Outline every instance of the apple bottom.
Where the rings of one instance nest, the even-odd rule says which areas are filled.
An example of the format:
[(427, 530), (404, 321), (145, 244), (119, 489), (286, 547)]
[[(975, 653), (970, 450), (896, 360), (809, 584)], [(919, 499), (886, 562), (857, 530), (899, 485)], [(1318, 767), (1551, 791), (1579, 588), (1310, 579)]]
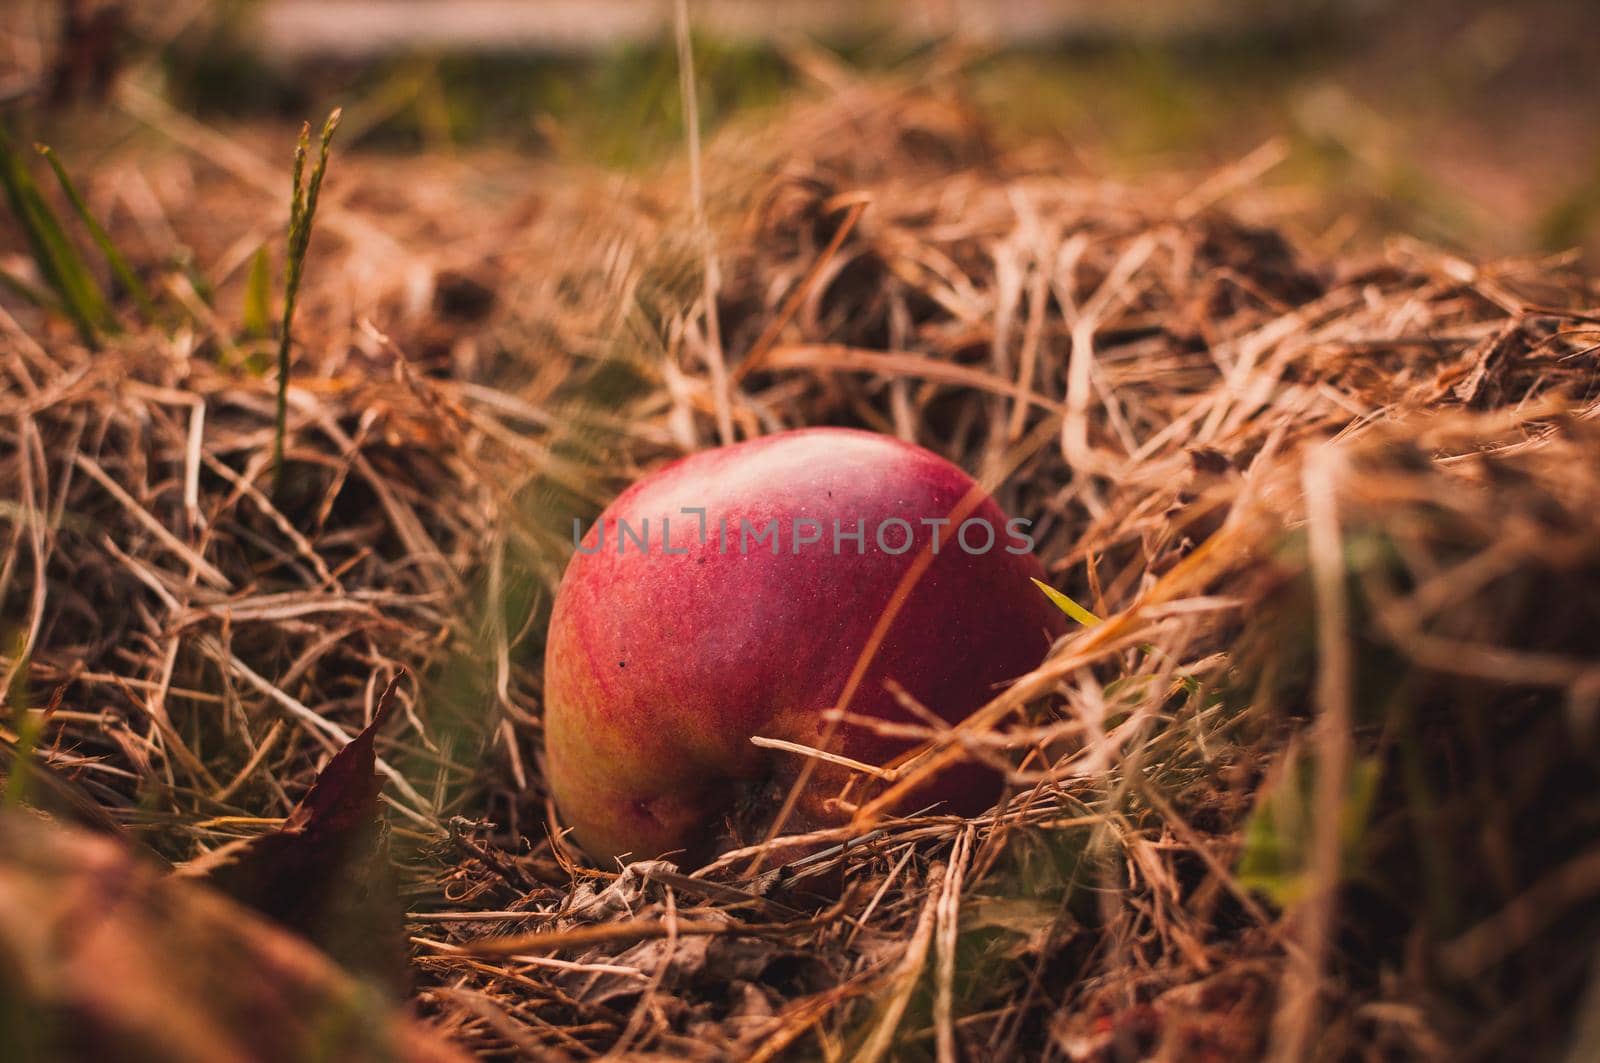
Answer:
[[(783, 751), (753, 750), (739, 775), (682, 765), (668, 785), (648, 790), (625, 791), (617, 785), (616, 764), (596, 763), (589, 742), (551, 721), (549, 770), (552, 789), (564, 796), (557, 810), (585, 852), (612, 854), (619, 863), (661, 857), (685, 867), (699, 866), (726, 852), (764, 842), (808, 761), (811, 767), (806, 785), (783, 826), (782, 835), (790, 836), (849, 825), (856, 808), (882, 793), (888, 784), (858, 771)], [(973, 816), (990, 809), (1003, 791), (1003, 777), (991, 767), (971, 760), (951, 764), (898, 800), (889, 813)], [(764, 862), (767, 867), (797, 859), (836, 842), (794, 842), (786, 845), (780, 837)], [(859, 760), (860, 746), (875, 744), (842, 730), (831, 747), (847, 749)], [(908, 746), (887, 755), (880, 745), (870, 763), (892, 763)], [(676, 849), (649, 851), (664, 838), (679, 839)], [(583, 755), (562, 755), (569, 742)]]

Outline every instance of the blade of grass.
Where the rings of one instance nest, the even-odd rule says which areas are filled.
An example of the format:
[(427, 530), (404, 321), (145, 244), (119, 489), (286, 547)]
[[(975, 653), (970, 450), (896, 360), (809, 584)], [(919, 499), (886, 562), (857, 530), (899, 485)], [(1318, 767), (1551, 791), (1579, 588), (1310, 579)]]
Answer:
[(1071, 619), (1086, 627), (1096, 626), (1102, 622), (1100, 618), (1066, 595), (1040, 580), (1030, 577), (1049, 600)]
[(114, 331), (115, 325), (103, 294), (53, 212), (40, 194), (22, 158), (4, 132), (0, 130), (0, 180), (13, 213), (24, 233), (41, 274), (60, 299), (62, 309), (73, 322), (85, 344), (98, 349), (100, 333)]
[(156, 308), (146, 289), (115, 245), (109, 234), (93, 215), (54, 151), (48, 145), (36, 145), (37, 149), (50, 165), (59, 184), (80, 220), (100, 251), (114, 274), (137, 305), (146, 323), (156, 320)]
[(306, 255), (308, 251), (320, 189), (326, 170), (332, 140), (343, 111), (336, 108), (329, 116), (321, 131), (319, 157), (307, 181), (303, 184), (305, 164), (309, 149), (309, 124), (303, 126), (295, 154), (286, 271), (284, 308), (281, 322), (278, 357), (278, 378), (274, 444), (274, 478), (281, 476), (287, 420), (287, 405), (293, 318)]
[(39, 715), (30, 711), (27, 705), (29, 664), (24, 638), (18, 635), (16, 643), (19, 664), (13, 673), (7, 699), (12, 708), (13, 725), (17, 738), (10, 751), (11, 763), (0, 798), (0, 808), (16, 808), (26, 802), (34, 753), (42, 727), (42, 720)]
[(248, 276), (242, 313), (244, 331), (249, 338), (264, 339), (271, 335), (271, 300), (270, 255), (266, 245), (262, 245), (254, 254)]

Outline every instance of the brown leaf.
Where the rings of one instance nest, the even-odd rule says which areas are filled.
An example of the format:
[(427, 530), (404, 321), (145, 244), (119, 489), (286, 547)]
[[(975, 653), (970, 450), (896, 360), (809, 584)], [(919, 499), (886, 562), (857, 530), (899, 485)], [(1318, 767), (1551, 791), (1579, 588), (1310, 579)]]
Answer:
[(306, 937), (351, 970), (372, 975), (398, 991), (405, 988), (409, 976), (403, 932), (403, 914), (393, 882), (378, 807), (381, 779), (376, 773), (375, 736), (392, 712), (395, 691), (405, 672), (400, 671), (385, 689), (371, 723), (328, 762), (312, 787), (277, 831), (224, 846), (180, 869), (180, 876), (203, 880), (238, 901)]
[(0, 1060), (138, 1060), (142, 1063), (225, 1063), (272, 1059), (407, 1060), (416, 1063), (450, 1063), (466, 1058), (426, 1028), (406, 1018), (370, 987), (346, 974), (310, 945), (209, 889), (167, 874), (113, 839), (54, 824), (29, 812), (0, 812)]

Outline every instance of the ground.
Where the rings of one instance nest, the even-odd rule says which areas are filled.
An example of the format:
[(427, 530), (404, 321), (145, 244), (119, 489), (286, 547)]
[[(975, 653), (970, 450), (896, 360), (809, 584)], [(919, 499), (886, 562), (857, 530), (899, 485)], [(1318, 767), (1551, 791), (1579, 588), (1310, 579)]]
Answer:
[[(117, 255), (107, 256), (21, 135), (7, 149), (2, 436), (8, 703), (0, 952), (30, 1010), (0, 1011), (4, 1044), (87, 1057), (165, 1022), (168, 1058), (267, 1055), (581, 1057), (607, 1052), (687, 1058), (1589, 1058), (1596, 943), (1600, 554), (1600, 317), (1580, 259), (1539, 249), (1547, 190), (1583, 153), (1544, 158), (1446, 247), (1414, 235), (1449, 219), (1323, 176), (1292, 134), (1284, 153), (1245, 127), (1158, 167), (1114, 131), (1088, 145), (1039, 129), (1026, 89), (1063, 58), (995, 62), (940, 49), (867, 74), (820, 50), (797, 50), (759, 110), (723, 112), (708, 70), (704, 144), (685, 143), (683, 122), (623, 167), (595, 125), (541, 128), (535, 147), (486, 136), (453, 145), (355, 96), (333, 138), (281, 376), (294, 130), (267, 110), (223, 117), (186, 103), (179, 73), (135, 65), (102, 103), (16, 112), (25, 136), (51, 142)], [(658, 861), (597, 868), (567, 842), (541, 782), (543, 625), (571, 538), (625, 483), (679, 453), (806, 423), (863, 426), (927, 445), (985, 481), (1008, 512), (1030, 515), (1053, 584), (1097, 617), (955, 731), (929, 732), (914, 774), (980, 750), (1009, 762), (1007, 799), (992, 815), (896, 817), (876, 800), (794, 866), (738, 849), (697, 868)], [(1488, 106), (1439, 134), (1429, 173), (1505, 173)], [(134, 998), (72, 972), (163, 967), (185, 974)], [(172, 914), (198, 905), (215, 932), (175, 949)], [(234, 996), (205, 986), (248, 987), (265, 1021), (239, 1023)], [(1580, 94), (1554, 92), (1556, 120), (1584, 128)], [(109, 927), (65, 946), (32, 925)], [(1333, 67), (1330, 85), (1390, 62), (1381, 54)], [(400, 105), (427, 116), (425, 76)], [(1359, 114), (1319, 88), (1305, 105)], [(287, 379), (282, 461), (274, 405)], [(1084, 58), (1088, 78), (1128, 59)], [(319, 169), (315, 121), (302, 181)]]

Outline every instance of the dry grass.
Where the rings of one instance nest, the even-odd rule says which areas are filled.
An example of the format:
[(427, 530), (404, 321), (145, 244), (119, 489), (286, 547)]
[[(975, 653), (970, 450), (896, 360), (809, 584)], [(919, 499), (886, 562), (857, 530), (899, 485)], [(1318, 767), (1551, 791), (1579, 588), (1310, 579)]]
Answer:
[[(1050, 156), (1000, 152), (961, 102), (912, 87), (865, 86), (818, 68), (838, 89), (765, 130), (732, 131), (707, 146), (703, 183), (721, 284), (708, 284), (687, 173), (630, 185), (601, 174), (521, 174), (518, 163), (334, 157), (301, 296), (283, 482), (271, 484), (274, 380), (250, 374), (232, 310), (251, 255), (283, 222), (286, 153), (218, 136), (138, 95), (123, 101), (180, 148), (87, 179), (92, 199), (122, 203), (112, 230), (145, 263), (186, 242), (221, 293), (213, 312), (171, 271), (158, 278), (185, 317), (87, 350), (66, 327), (19, 307), (5, 313), (0, 471), (8, 530), (0, 582), (36, 704), (60, 690), (39, 747), (63, 782), (167, 859), (186, 861), (286, 814), (325, 759), (367, 721), (387, 680), (404, 667), (400, 718), (379, 745), (423, 1011), (460, 1043), (485, 1054), (584, 1057), (606, 1051), (683, 1058), (1276, 1058), (1551, 1056), (1565, 1052), (1597, 934), (1596, 712), (1600, 710), (1600, 448), (1597, 293), (1555, 261), (1473, 264), (1401, 239), (1365, 260), (1323, 261), (1295, 249), (1252, 187), (1271, 148), (1205, 180), (1112, 185), (1058, 177)], [(540, 784), (539, 640), (575, 515), (587, 519), (622, 482), (671, 454), (787, 426), (860, 424), (925, 444), (984, 478), (1010, 512), (1028, 515), (1056, 583), (1107, 621), (1081, 631), (959, 728), (935, 732), (897, 787), (950, 758), (985, 757), (1010, 771), (1010, 800), (984, 818), (882, 816), (892, 790), (800, 864), (751, 874), (753, 851), (727, 853), (705, 868), (588, 869), (562, 841)]]

